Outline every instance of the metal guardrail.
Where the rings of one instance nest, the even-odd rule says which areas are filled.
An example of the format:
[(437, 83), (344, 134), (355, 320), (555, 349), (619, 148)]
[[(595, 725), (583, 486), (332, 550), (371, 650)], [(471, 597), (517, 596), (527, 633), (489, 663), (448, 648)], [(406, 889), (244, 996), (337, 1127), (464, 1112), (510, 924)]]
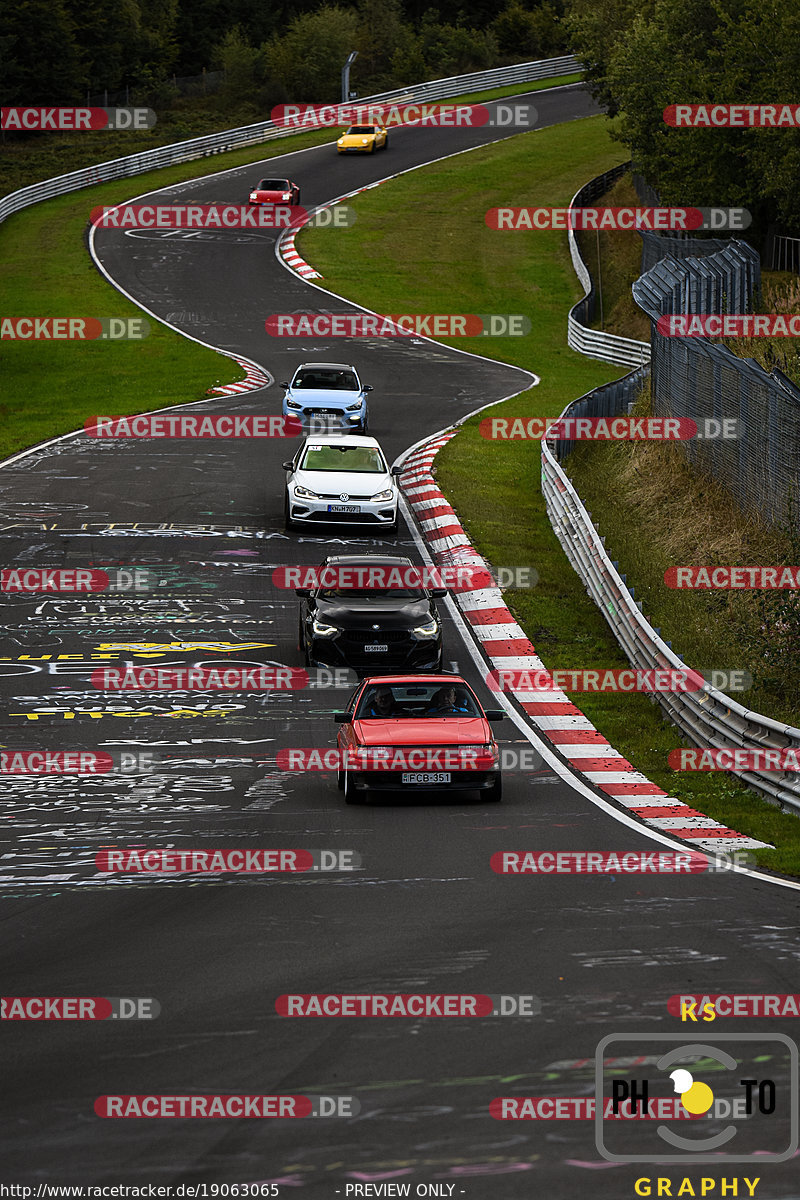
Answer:
[[(604, 543), (576, 491), (555, 458), (547, 442), (542, 441), (542, 483), (549, 519), (569, 560), (606, 619), (627, 658), (634, 668), (687, 670), (687, 666), (648, 622), (633, 594), (606, 554)], [(693, 745), (700, 747), (758, 749), (800, 747), (800, 730), (747, 709), (709, 684), (704, 690), (694, 692), (656, 693), (657, 700), (666, 715)], [(791, 809), (800, 814), (800, 773), (736, 772), (740, 779), (785, 810)], [(562, 416), (573, 416), (575, 405), (586, 401), (586, 397), (567, 406)], [(620, 387), (620, 411), (627, 411), (627, 398)], [(623, 379), (603, 390), (625, 384)]]
[[(650, 347), (648, 343), (591, 329), (588, 324), (594, 319), (596, 294), (591, 274), (581, 256), (574, 229), (568, 228), (568, 240), (573, 266), (585, 292), (584, 297), (575, 304), (569, 312), (567, 320), (567, 340), (570, 348), (591, 357), (618, 365), (639, 366), (646, 365), (650, 359)], [(578, 191), (570, 202), (570, 209), (583, 207), (605, 191), (632, 167), (629, 161), (591, 180)]]
[[(583, 503), (560, 465), (575, 444), (565, 440), (552, 443), (542, 441), (542, 489), (550, 522), (570, 562), (604, 616), (632, 666), (645, 669), (663, 668), (687, 671), (687, 666), (643, 616), (642, 606), (606, 554), (604, 543)], [(800, 730), (748, 709), (708, 684), (701, 692), (656, 693), (654, 698), (691, 744), (699, 747), (761, 749), (800, 748)], [(643, 367), (568, 404), (561, 416), (609, 416), (627, 413), (639, 388), (649, 375), (649, 368)], [(740, 779), (782, 809), (800, 813), (800, 772), (736, 772)], [(576, 250), (573, 256), (577, 274), (588, 294), (592, 286), (590, 274)], [(609, 185), (605, 175), (581, 189), (576, 198), (602, 192)]]
[[(18, 190), (0, 199), (0, 223), (12, 214), (40, 201), (107, 181), (135, 176), (157, 168), (173, 165), (296, 134), (298, 130), (279, 127), (270, 120), (144, 151), (52, 178)], [(419, 101), (431, 101), (457, 95), (573, 73), (582, 69), (574, 55), (492, 69), (413, 85), (359, 100), (358, 104), (405, 99)]]

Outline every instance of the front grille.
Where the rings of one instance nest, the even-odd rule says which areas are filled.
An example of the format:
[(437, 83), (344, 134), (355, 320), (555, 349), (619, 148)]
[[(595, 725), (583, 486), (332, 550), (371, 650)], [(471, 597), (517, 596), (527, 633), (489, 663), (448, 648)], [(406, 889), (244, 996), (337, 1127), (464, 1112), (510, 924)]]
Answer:
[(343, 636), (348, 642), (362, 645), (366, 642), (391, 643), (410, 641), (410, 635), (408, 631), (400, 630), (385, 631), (361, 630), (345, 630)]

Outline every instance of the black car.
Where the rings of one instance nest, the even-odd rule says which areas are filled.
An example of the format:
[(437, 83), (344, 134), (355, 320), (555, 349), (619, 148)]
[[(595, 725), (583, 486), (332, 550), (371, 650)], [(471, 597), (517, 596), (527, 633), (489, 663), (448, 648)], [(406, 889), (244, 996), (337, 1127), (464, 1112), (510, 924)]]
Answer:
[(349, 667), (360, 674), (405, 671), (440, 672), (442, 663), (442, 632), (434, 598), (447, 595), (447, 588), (348, 586), (350, 578), (367, 580), (363, 568), (369, 569), (373, 578), (389, 580), (414, 567), (411, 559), (401, 556), (358, 555), (327, 557), (317, 576), (323, 584), (331, 582), (335, 585), (295, 589), (301, 598), (297, 647), (303, 654), (307, 667)]

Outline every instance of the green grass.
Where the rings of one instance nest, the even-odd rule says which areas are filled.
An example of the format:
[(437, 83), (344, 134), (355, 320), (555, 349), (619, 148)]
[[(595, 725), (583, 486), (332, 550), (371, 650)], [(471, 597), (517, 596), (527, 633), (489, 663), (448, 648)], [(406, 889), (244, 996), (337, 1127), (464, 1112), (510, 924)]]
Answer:
[[(323, 272), (325, 287), (379, 312), (519, 312), (530, 316), (533, 331), (527, 338), (481, 338), (477, 346), (458, 338), (449, 343), (533, 370), (542, 378), (538, 386), (492, 410), (492, 415), (556, 416), (569, 401), (622, 372), (573, 353), (566, 347), (566, 313), (580, 294), (563, 232), (500, 233), (485, 227), (484, 211), (496, 205), (565, 205), (583, 182), (623, 160), (622, 150), (609, 140), (602, 117), (528, 133), (412, 173), (352, 200), (358, 211), (357, 225), (344, 231), (304, 230), (299, 240), (301, 254)], [(536, 589), (505, 593), (508, 604), (549, 668), (628, 665), (601, 614), (569, 565), (548, 521), (540, 489), (539, 442), (489, 442), (478, 435), (479, 418), (472, 418), (437, 457), (437, 477), (479, 551), (493, 564), (535, 566), (540, 578)], [(677, 774), (667, 767), (667, 754), (682, 741), (646, 696), (586, 694), (572, 696), (589, 718), (634, 765), (668, 793), (737, 830), (778, 846), (778, 850), (757, 852), (763, 866), (800, 875), (800, 821), (778, 811), (730, 776), (720, 773)], [(605, 479), (606, 507), (615, 507), (614, 478)]]
[[(233, 360), (193, 343), (150, 318), (150, 336), (138, 342), (60, 342), (3, 340), (0, 344), (0, 371), (5, 379), (0, 407), (0, 458), (81, 426), (91, 415), (123, 415), (202, 399), (209, 388), (243, 378), (243, 372)], [(332, 140), (330, 129), (300, 135), (206, 159), (100, 185), (38, 204), (8, 218), (0, 227), (0, 282), (4, 297), (4, 315), (19, 317), (138, 317), (142, 311), (110, 286), (95, 268), (84, 243), (89, 213), (94, 206), (115, 203), (158, 187), (261, 160)]]

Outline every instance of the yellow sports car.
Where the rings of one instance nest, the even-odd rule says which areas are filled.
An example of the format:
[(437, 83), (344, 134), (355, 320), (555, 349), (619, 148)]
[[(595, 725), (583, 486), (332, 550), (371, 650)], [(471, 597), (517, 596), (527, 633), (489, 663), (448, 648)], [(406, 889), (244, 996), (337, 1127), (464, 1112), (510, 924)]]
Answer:
[(374, 124), (367, 125), (353, 125), (337, 140), (337, 153), (373, 153), (376, 148), (388, 149), (388, 134), (386, 129)]

